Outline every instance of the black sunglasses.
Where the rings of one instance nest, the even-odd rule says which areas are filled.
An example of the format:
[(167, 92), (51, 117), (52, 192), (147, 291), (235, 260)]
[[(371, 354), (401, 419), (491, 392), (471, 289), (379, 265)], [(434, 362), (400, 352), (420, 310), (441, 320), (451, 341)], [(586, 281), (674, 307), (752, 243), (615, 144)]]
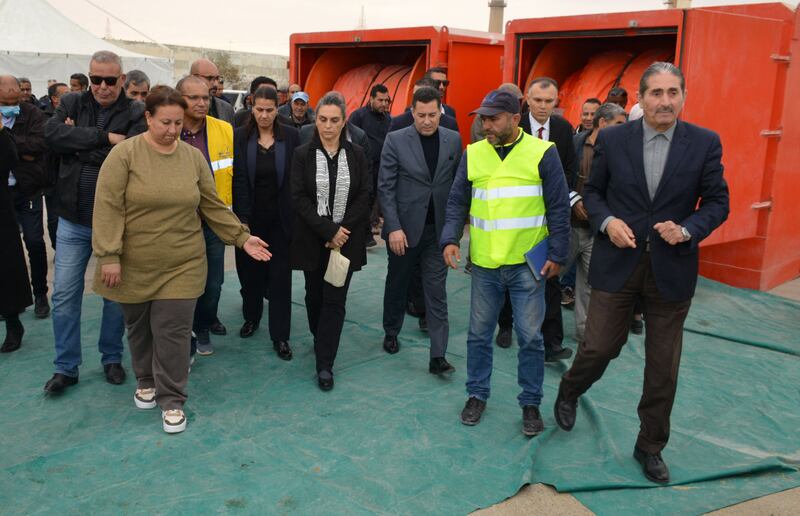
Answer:
[(99, 76), (93, 75), (89, 77), (92, 84), (100, 86), (104, 81), (108, 86), (115, 86), (119, 78), (120, 77), (114, 76)]
[(446, 87), (449, 86), (450, 82), (449, 80), (438, 80), (436, 81), (437, 85), (442, 85)]

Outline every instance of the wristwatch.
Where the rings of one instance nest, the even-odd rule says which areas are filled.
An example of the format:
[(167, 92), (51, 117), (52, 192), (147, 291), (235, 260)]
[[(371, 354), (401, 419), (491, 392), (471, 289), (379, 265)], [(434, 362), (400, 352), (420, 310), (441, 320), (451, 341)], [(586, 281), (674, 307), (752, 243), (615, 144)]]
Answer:
[(691, 239), (691, 235), (685, 227), (681, 226), (681, 231), (684, 241), (687, 241)]

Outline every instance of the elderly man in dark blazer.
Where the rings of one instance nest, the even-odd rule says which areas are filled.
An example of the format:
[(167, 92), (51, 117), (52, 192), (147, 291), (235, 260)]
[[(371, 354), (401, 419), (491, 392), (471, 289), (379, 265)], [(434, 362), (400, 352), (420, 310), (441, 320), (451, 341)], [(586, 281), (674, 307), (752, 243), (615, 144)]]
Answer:
[(461, 139), (457, 132), (439, 126), (441, 115), (441, 94), (435, 88), (423, 87), (414, 92), (412, 104), (413, 125), (388, 134), (384, 144), (378, 181), (378, 194), (385, 218), (381, 236), (387, 241), (388, 267), (385, 286), (383, 322), (385, 333), (383, 348), (388, 353), (393, 354), (399, 351), (400, 345), (397, 338), (403, 323), (407, 296), (407, 287), (415, 264), (420, 263), (431, 347), (430, 351), (429, 372), (437, 375), (455, 370), (445, 359), (449, 330), (446, 291), (447, 266), (442, 259), (438, 244), (444, 223), (447, 200), (461, 156)]
[(571, 430), (575, 422), (578, 398), (600, 379), (612, 359), (617, 357), (626, 341), (629, 322), (638, 296), (644, 299), (646, 327), (644, 387), (638, 410), (641, 426), (633, 454), (648, 479), (658, 483), (669, 483), (669, 471), (660, 454), (669, 439), (671, 411), (676, 392), (684, 323), (695, 289), (698, 271), (698, 244), (726, 219), (729, 211), (729, 193), (723, 174), (721, 143), (717, 133), (677, 120), (685, 100), (685, 82), (682, 72), (671, 63), (656, 62), (647, 69), (641, 78), (639, 96), (644, 115), (643, 119), (606, 129), (598, 135), (590, 177), (584, 188), (584, 201), (595, 237), (589, 274), (592, 290), (584, 341), (571, 367), (563, 376), (555, 406), (556, 421), (563, 430)]

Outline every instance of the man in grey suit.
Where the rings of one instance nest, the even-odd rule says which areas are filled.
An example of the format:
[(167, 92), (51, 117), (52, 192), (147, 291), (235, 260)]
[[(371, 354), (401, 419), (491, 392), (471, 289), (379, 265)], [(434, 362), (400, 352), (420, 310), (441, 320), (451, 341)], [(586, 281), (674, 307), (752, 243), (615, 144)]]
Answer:
[(408, 284), (414, 264), (420, 262), (429, 333), (431, 342), (429, 372), (435, 375), (455, 371), (445, 358), (449, 332), (446, 292), (447, 265), (443, 261), (438, 243), (444, 223), (446, 206), (450, 189), (460, 160), (462, 149), (459, 133), (439, 126), (441, 115), (441, 94), (435, 88), (423, 87), (414, 92), (412, 104), (413, 125), (387, 134), (382, 153), (378, 182), (378, 195), (384, 216), (382, 236), (387, 243), (388, 253), (388, 267), (385, 286), (383, 322), (385, 333), (383, 345), (385, 352), (392, 354), (397, 353), (400, 347), (397, 337), (402, 326), (405, 312)]

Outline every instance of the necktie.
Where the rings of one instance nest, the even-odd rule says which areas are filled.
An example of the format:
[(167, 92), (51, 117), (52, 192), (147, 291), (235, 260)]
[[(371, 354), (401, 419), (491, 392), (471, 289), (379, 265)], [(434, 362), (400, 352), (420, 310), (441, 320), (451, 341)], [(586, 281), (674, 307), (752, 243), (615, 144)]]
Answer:
[(538, 130), (538, 138), (543, 140), (543, 134), (544, 128), (542, 125)]

